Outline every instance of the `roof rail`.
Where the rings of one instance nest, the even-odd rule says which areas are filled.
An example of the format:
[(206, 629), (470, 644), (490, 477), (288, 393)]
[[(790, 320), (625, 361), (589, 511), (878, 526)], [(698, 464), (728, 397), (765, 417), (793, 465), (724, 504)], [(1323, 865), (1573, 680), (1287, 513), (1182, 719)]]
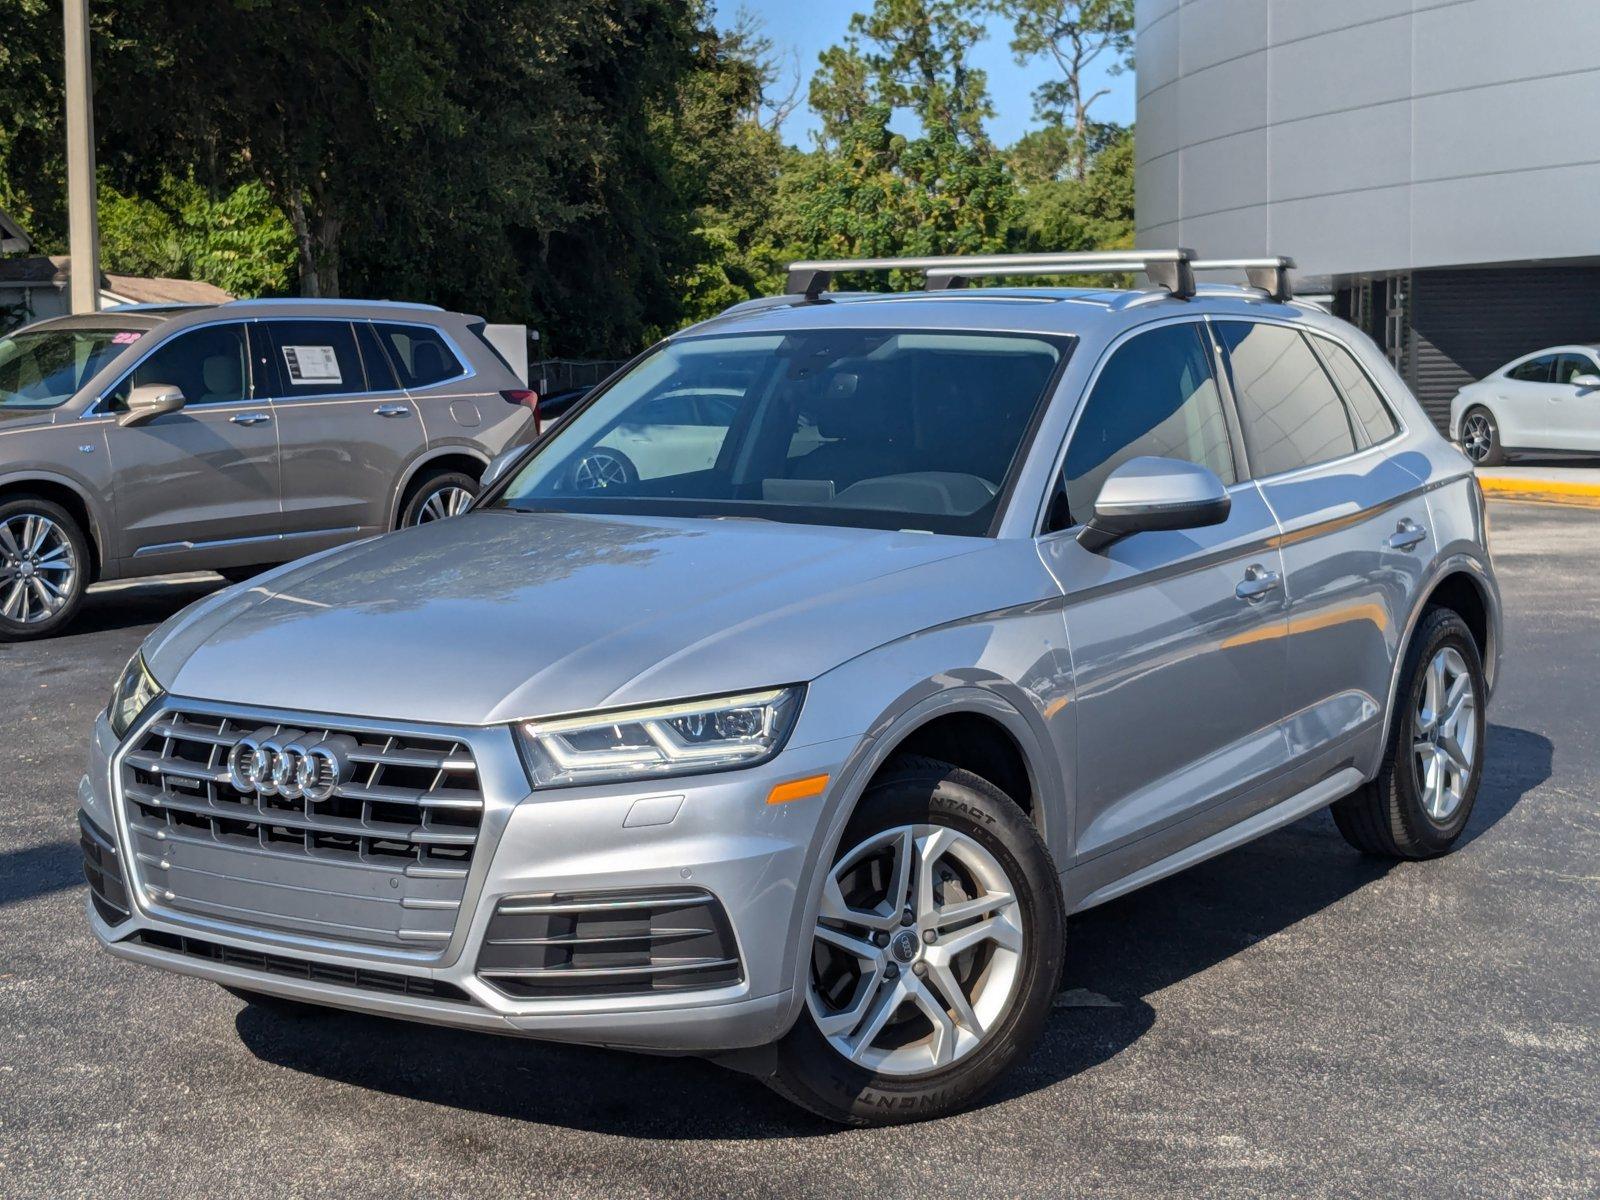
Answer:
[(959, 286), (971, 278), (997, 275), (1102, 273), (1108, 271), (1141, 271), (1176, 298), (1185, 299), (1194, 296), (1193, 251), (1183, 248), (1164, 250), (1125, 250), (1061, 253), (941, 256), (800, 261), (789, 264), (785, 293), (804, 296), (807, 301), (819, 301), (836, 271), (924, 270), (929, 290)]
[(1244, 272), (1250, 286), (1265, 291), (1271, 299), (1280, 303), (1288, 301), (1293, 295), (1288, 272), (1297, 266), (1292, 258), (1283, 255), (1257, 258), (1198, 260), (1189, 263), (1191, 270), (1231, 270)]
[(238, 298), (225, 302), (231, 304), (272, 305), (306, 305), (310, 306), (354, 304), (439, 311), (444, 311), (441, 306), (429, 303), (340, 297), (265, 297), (261, 298)]

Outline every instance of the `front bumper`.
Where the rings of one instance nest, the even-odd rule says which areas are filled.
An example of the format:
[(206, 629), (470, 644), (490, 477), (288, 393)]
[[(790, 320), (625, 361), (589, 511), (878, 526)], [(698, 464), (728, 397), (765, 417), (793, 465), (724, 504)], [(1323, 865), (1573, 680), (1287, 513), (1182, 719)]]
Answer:
[[(770, 763), (752, 769), (638, 785), (561, 789), (529, 795), (509, 730), (483, 731), (475, 747), (495, 819), (485, 819), (472, 873), (451, 940), (441, 952), (427, 954), (308, 938), (172, 911), (140, 885), (139, 862), (129, 862), (129, 834), (121, 810), (115, 740), (103, 715), (96, 723), (89, 767), (78, 791), (82, 814), (118, 846), (130, 914), (110, 925), (91, 897), (87, 915), (96, 937), (114, 955), (239, 988), (381, 1015), (500, 1033), (674, 1053), (715, 1052), (762, 1045), (783, 1035), (798, 1010), (795, 991), (812, 865), (821, 860), (833, 793), (772, 806), (764, 802), (774, 784), (819, 774), (838, 775), (857, 740), (848, 738), (790, 747)], [(514, 999), (477, 976), (476, 965), (495, 906), (505, 898), (602, 891), (643, 892), (686, 888), (708, 891), (725, 910), (740, 959), (740, 981), (701, 989), (622, 995)], [(404, 980), (426, 981), (424, 989), (405, 988)]]

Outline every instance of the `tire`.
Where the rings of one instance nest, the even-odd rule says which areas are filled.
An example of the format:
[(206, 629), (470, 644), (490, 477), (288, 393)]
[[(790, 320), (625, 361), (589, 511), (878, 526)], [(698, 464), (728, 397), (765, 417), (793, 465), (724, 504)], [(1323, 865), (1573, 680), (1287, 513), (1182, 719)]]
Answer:
[[(1452, 610), (1435, 607), (1424, 614), (1408, 648), (1390, 731), (1379, 773), (1373, 781), (1332, 805), (1332, 815), (1341, 834), (1355, 848), (1368, 855), (1398, 859), (1425, 859), (1451, 851), (1470, 817), (1483, 771), (1485, 743), (1485, 681), (1479, 649), (1463, 619)], [(1428, 689), (1441, 690), (1435, 663), (1445, 662), (1444, 691), (1449, 691), (1464, 678), (1471, 712), (1460, 712), (1452, 723), (1446, 708), (1445, 719), (1429, 731), (1419, 709), (1438, 713)], [(1418, 746), (1436, 745), (1435, 775), (1424, 768)], [(1467, 755), (1467, 771), (1445, 766), (1438, 754)], [(1429, 785), (1435, 778), (1441, 782), (1437, 790)], [(1452, 783), (1459, 795), (1451, 800)]]
[(478, 494), (481, 485), (477, 479), (463, 472), (448, 469), (426, 474), (414, 485), (400, 515), (397, 528), (410, 527), (458, 515)]
[(626, 454), (608, 447), (599, 447), (584, 454), (567, 468), (564, 475), (564, 488), (570, 492), (588, 492), (602, 490), (608, 487), (634, 484), (640, 479), (636, 466)]
[[(993, 913), (958, 922), (931, 947), (917, 934), (924, 921), (879, 931), (889, 944), (863, 936), (854, 943), (881, 956), (881, 967), (866, 970), (867, 960), (819, 935), (808, 941), (807, 1007), (789, 1033), (776, 1045), (765, 1080), (776, 1092), (828, 1120), (851, 1125), (893, 1124), (943, 1117), (978, 1100), (1040, 1037), (1058, 987), (1064, 953), (1065, 917), (1056, 866), (1031, 820), (1013, 801), (986, 780), (935, 759), (898, 759), (872, 784), (847, 828), (829, 873), (851, 881), (835, 893), (857, 916), (873, 894), (853, 890), (865, 879), (881, 879), (883, 920), (894, 924), (894, 861), (869, 855), (852, 866), (861, 848), (887, 837), (885, 854), (896, 855), (908, 828), (917, 831), (917, 851), (907, 859), (933, 871), (936, 902), (981, 905), (987, 895), (1012, 900)], [(893, 988), (903, 983), (945, 1014), (950, 1061), (938, 1062), (944, 1042), (919, 999), (894, 1000)], [(941, 969), (938, 951), (953, 935), (976, 942)], [(979, 925), (1006, 931), (1004, 941), (969, 938)], [(965, 1020), (941, 989), (952, 985), (964, 992)], [(830, 919), (827, 892), (818, 929), (856, 928)], [(912, 869), (906, 882), (913, 904), (920, 889), (920, 870)], [(854, 1062), (839, 1043), (853, 1040), (864, 1049)], [(835, 1041), (823, 1032), (821, 1020), (829, 1021)], [(919, 856), (937, 844), (931, 863)], [(877, 1021), (880, 1003), (890, 1020)], [(915, 955), (904, 973), (897, 967)], [(867, 1038), (875, 1022), (883, 1030)]]
[(90, 581), (92, 563), (88, 542), (76, 519), (59, 505), (40, 497), (19, 496), (0, 504), (0, 642), (32, 640), (56, 635), (74, 619)]
[(281, 1016), (302, 1019), (319, 1015), (325, 1011), (323, 1006), (276, 995), (219, 983), (222, 989), (247, 1004)]
[(1486, 407), (1474, 406), (1463, 415), (1461, 429), (1461, 447), (1476, 466), (1497, 466), (1505, 463), (1505, 452), (1494, 416)]

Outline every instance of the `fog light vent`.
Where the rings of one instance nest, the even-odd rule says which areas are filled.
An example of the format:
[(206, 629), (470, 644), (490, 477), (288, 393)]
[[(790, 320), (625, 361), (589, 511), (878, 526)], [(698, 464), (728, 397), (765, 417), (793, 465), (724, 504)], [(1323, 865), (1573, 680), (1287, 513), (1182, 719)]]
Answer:
[(614, 891), (510, 897), (498, 902), (475, 968), (480, 979), (510, 997), (519, 999), (642, 994), (712, 988), (741, 981), (742, 969), (725, 911), (715, 898), (701, 889)]

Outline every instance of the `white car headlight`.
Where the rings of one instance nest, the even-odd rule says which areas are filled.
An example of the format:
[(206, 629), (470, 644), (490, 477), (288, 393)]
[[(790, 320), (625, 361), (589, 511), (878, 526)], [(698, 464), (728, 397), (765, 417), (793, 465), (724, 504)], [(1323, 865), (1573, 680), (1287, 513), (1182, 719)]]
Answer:
[(125, 668), (113, 692), (108, 711), (109, 722), (115, 735), (120, 739), (139, 718), (152, 701), (161, 694), (161, 689), (147, 668), (140, 652), (136, 652)]
[(803, 687), (786, 688), (591, 715), (524, 722), (516, 727), (534, 787), (557, 787), (716, 771), (756, 765), (776, 755), (782, 748), (799, 711)]

